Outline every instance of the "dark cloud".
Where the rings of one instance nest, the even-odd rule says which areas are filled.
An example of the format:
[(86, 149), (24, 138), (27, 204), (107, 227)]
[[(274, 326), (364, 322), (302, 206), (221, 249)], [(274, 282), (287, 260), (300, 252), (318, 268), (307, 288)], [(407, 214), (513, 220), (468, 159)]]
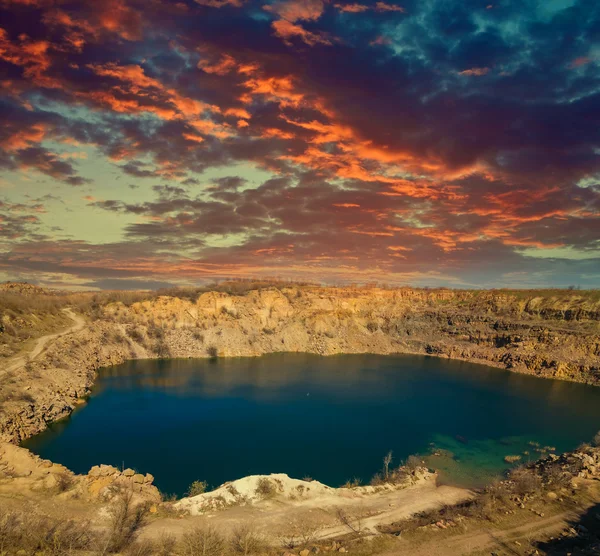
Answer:
[[(299, 272), (320, 272), (336, 278), (375, 269), (380, 276), (441, 275), (433, 280), (471, 282), (492, 274), (518, 277), (527, 271), (540, 282), (563, 283), (576, 270), (599, 282), (600, 189), (593, 184), (600, 174), (600, 62), (596, 46), (600, 37), (600, 4), (587, 0), (541, 4), (533, 0), (362, 2), (206, 0), (171, 3), (127, 0), (57, 3), (40, 0), (1, 5), (0, 63), (6, 100), (0, 106), (0, 167), (9, 172), (37, 171), (67, 185), (91, 184), (81, 162), (63, 155), (63, 145), (84, 145), (125, 175), (140, 198), (96, 194), (88, 209), (124, 215), (122, 243), (96, 247), (113, 268), (97, 267), (76, 242), (64, 242), (41, 262), (30, 253), (43, 246), (39, 231), (44, 216), (6, 207), (1, 229), (10, 238), (6, 266), (77, 274), (140, 279), (129, 272), (158, 276), (158, 261), (170, 256), (167, 268), (187, 276), (214, 272), (215, 267), (256, 272), (256, 264)], [(252, 166), (273, 176), (257, 186)], [(127, 257), (138, 260), (137, 271), (127, 264)], [(556, 279), (543, 275), (555, 268)]]

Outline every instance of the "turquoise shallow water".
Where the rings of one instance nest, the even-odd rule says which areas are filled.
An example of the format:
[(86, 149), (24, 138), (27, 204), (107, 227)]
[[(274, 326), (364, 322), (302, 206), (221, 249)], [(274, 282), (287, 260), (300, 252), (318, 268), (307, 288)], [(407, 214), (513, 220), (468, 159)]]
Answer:
[(88, 403), (67, 419), (52, 425), (48, 430), (24, 443), (32, 451), (81, 473), (100, 463), (129, 467), (153, 474), (161, 491), (182, 495), (193, 480), (202, 479), (214, 486), (246, 475), (282, 472), (298, 478), (309, 476), (335, 487), (354, 477), (367, 481), (380, 469), (383, 456), (392, 449), (395, 465), (411, 454), (445, 450), (427, 461), (442, 470), (441, 481), (470, 486), (481, 484), (510, 467), (502, 459), (507, 455), (522, 454), (522, 461), (539, 458), (542, 447), (554, 447), (558, 452), (572, 449), (600, 430), (600, 388), (530, 377), (464, 362), (417, 356), (346, 355), (325, 357), (303, 354), (276, 354), (255, 358), (232, 358), (212, 360), (159, 360), (135, 361), (102, 370)]

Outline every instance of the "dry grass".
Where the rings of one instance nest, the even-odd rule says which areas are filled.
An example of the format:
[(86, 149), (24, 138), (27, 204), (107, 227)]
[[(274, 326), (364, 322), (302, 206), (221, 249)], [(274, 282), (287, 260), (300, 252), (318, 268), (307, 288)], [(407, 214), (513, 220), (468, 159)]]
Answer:
[(91, 549), (97, 545), (97, 536), (91, 532), (88, 522), (78, 522), (71, 520), (59, 520), (40, 515), (32, 511), (20, 512), (18, 513), (0, 509), (0, 554), (10, 556), (18, 554), (41, 554), (49, 556), (61, 556)]

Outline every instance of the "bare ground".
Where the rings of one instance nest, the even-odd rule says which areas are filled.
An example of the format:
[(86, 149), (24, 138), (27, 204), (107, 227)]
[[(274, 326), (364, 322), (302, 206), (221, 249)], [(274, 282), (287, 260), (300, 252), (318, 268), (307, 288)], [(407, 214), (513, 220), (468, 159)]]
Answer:
[(86, 322), (84, 318), (76, 314), (70, 308), (64, 308), (63, 311), (74, 323), (71, 327), (60, 332), (43, 336), (37, 339), (29, 352), (9, 359), (0, 371), (0, 374), (12, 372), (24, 367), (29, 361), (33, 361), (42, 353), (49, 342), (60, 337), (79, 331), (85, 326)]

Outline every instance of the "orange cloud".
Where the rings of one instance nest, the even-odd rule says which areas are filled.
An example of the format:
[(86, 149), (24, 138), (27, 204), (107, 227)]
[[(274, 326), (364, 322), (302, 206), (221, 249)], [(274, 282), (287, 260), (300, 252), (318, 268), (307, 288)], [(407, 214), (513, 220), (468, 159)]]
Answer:
[(46, 75), (46, 71), (51, 67), (52, 63), (49, 53), (51, 46), (50, 42), (43, 40), (33, 40), (25, 35), (20, 35), (18, 44), (10, 41), (8, 34), (4, 29), (0, 28), (0, 59), (23, 68), (23, 76), (31, 80), (38, 86), (46, 88), (57, 88), (61, 87), (61, 83), (57, 80)]
[(225, 75), (232, 71), (237, 65), (235, 60), (231, 55), (224, 54), (221, 58), (218, 63), (212, 63), (207, 60), (202, 60), (198, 63), (197, 67), (207, 73), (212, 74), (221, 75), (219, 76)]
[(289, 0), (274, 3), (276, 4), (266, 5), (262, 9), (276, 14), (283, 19), (293, 23), (299, 20), (315, 20), (319, 19), (323, 12), (324, 8), (324, 0)]
[(282, 39), (288, 46), (292, 44), (290, 40), (291, 38), (296, 37), (300, 39), (309, 46), (313, 46), (317, 44), (332, 45), (331, 41), (321, 34), (311, 32), (305, 29), (301, 26), (282, 19), (272, 23), (272, 26), (275, 32), (275, 35)]
[(335, 4), (334, 6), (338, 9), (343, 12), (356, 13), (360, 13), (369, 10), (369, 6), (364, 5), (356, 3), (354, 4)]
[(460, 72), (459, 71), (459, 75), (470, 76), (483, 76), (490, 72), (490, 68), (486, 67), (474, 67), (476, 68), (472, 68), (464, 70)]
[(282, 106), (297, 106), (304, 100), (304, 95), (297, 92), (291, 76), (281, 77), (264, 77), (258, 76), (244, 82), (243, 86), (249, 90), (248, 94), (244, 95), (240, 98), (241, 102), (248, 103), (252, 103), (252, 95), (260, 95), (264, 96), (269, 100), (277, 102)]
[(286, 132), (277, 128), (267, 128), (261, 131), (261, 137), (266, 138), (294, 139), (295, 135), (290, 132)]
[(233, 116), (239, 118), (245, 119), (249, 119), (251, 118), (251, 114), (245, 109), (241, 108), (230, 108), (225, 110), (223, 113), (226, 116)]
[(44, 138), (49, 128), (41, 124), (34, 124), (26, 128), (17, 129), (0, 142), (0, 146), (7, 151), (17, 150), (22, 149), (34, 144), (41, 142)]

